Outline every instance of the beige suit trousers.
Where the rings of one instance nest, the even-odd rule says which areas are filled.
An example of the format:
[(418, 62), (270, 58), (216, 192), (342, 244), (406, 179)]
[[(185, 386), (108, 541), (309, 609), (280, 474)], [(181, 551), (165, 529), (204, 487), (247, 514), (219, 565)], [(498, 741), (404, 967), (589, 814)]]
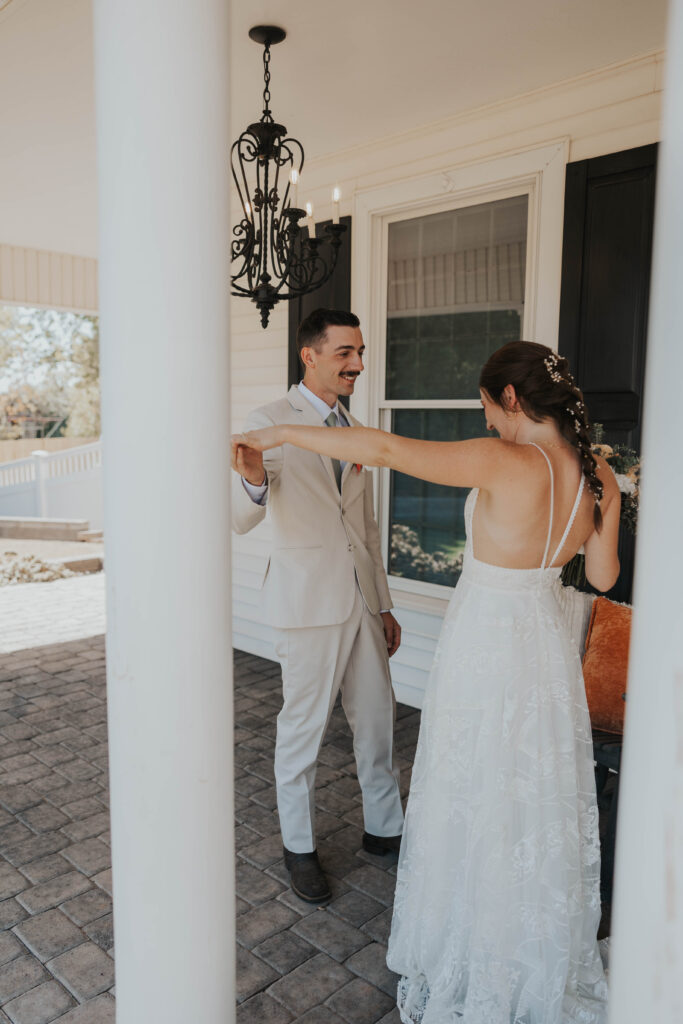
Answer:
[(311, 852), (316, 846), (315, 819), (315, 780), (317, 759), (337, 696), (341, 688), (343, 707), (353, 734), (354, 751), (362, 794), (365, 830), (377, 836), (394, 836), (402, 833), (403, 817), (399, 788), (399, 772), (393, 752), (393, 731), (395, 707), (381, 616), (370, 614), (357, 586), (352, 612), (347, 621), (339, 625), (280, 630), (276, 650), (282, 666), (284, 703), (277, 721), (275, 772), (279, 816), (284, 846), (295, 853)]

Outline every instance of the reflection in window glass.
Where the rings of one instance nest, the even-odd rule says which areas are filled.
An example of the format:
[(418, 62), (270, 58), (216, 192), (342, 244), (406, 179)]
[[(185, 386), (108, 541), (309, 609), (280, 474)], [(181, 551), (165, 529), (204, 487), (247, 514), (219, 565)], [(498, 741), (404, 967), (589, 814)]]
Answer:
[[(465, 542), (464, 505), (468, 493), (466, 489), (437, 485), (398, 473), (391, 473), (391, 518), (389, 574), (454, 587), (460, 571)], [(458, 441), (487, 435), (484, 412), (480, 409), (393, 410), (392, 430), (401, 435), (438, 441)]]
[[(388, 238), (388, 280), (385, 403), (412, 402), (411, 408), (392, 409), (392, 428), (399, 434), (433, 440), (459, 440), (485, 435), (485, 423), (479, 402), (478, 380), (481, 367), (492, 352), (508, 342), (521, 338), (524, 308), (528, 199), (526, 195), (391, 223)], [(465, 539), (463, 514), (466, 491), (424, 483), (392, 472), (389, 508), (389, 572), (395, 576), (453, 586), (459, 574)], [(459, 409), (449, 404), (459, 399)], [(431, 408), (419, 407), (429, 401)]]
[(520, 338), (524, 301), (528, 196), (523, 196), (390, 224), (389, 243), (386, 380), (386, 399), (460, 399), (477, 397), (478, 371), (490, 354), (506, 342)]

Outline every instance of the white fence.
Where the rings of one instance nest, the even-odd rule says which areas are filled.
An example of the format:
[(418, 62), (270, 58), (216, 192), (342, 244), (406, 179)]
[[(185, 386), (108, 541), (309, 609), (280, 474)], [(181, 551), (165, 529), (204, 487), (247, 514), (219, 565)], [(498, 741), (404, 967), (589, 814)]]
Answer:
[(88, 519), (91, 529), (102, 529), (103, 523), (101, 441), (59, 452), (34, 451), (30, 457), (0, 465), (0, 516), (35, 517), (58, 519)]

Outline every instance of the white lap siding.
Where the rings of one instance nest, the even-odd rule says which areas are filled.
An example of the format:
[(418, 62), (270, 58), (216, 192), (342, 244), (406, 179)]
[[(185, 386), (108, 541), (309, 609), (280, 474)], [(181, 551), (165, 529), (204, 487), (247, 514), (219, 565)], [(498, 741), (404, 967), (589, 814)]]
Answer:
[[(261, 329), (259, 312), (249, 300), (232, 298), (231, 373), (231, 409), (234, 432), (241, 431), (248, 413), (255, 408), (281, 398), (287, 389), (288, 329), (288, 304), (283, 303), (272, 313), (268, 330)], [(261, 611), (261, 587), (270, 551), (270, 523), (267, 515), (266, 520), (246, 535), (233, 535), (233, 643), (236, 648), (268, 658), (274, 659), (273, 630), (263, 623)]]

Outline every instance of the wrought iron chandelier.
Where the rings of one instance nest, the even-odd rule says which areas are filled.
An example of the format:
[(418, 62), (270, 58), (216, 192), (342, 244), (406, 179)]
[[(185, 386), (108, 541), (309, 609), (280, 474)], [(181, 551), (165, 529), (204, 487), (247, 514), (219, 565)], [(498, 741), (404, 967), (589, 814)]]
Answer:
[[(295, 139), (287, 137), (286, 127), (274, 121), (270, 108), (270, 47), (286, 38), (286, 32), (277, 26), (255, 26), (249, 32), (250, 38), (264, 46), (263, 60), (264, 72), (263, 112), (260, 121), (249, 125), (232, 146), (231, 157), (232, 174), (240, 198), (241, 218), (233, 230), (231, 261), (239, 263), (236, 272), (231, 275), (232, 295), (249, 297), (260, 311), (263, 329), (267, 327), (271, 310), (280, 300), (290, 300), (317, 289), (329, 279), (336, 267), (342, 234), (347, 228), (338, 222), (339, 192), (333, 193), (335, 212), (334, 221), (327, 225), (322, 238), (316, 237), (311, 204), (305, 209), (298, 208), (298, 184), (304, 162), (303, 146)], [(307, 217), (306, 230), (298, 222)], [(327, 257), (320, 250), (325, 245)]]

